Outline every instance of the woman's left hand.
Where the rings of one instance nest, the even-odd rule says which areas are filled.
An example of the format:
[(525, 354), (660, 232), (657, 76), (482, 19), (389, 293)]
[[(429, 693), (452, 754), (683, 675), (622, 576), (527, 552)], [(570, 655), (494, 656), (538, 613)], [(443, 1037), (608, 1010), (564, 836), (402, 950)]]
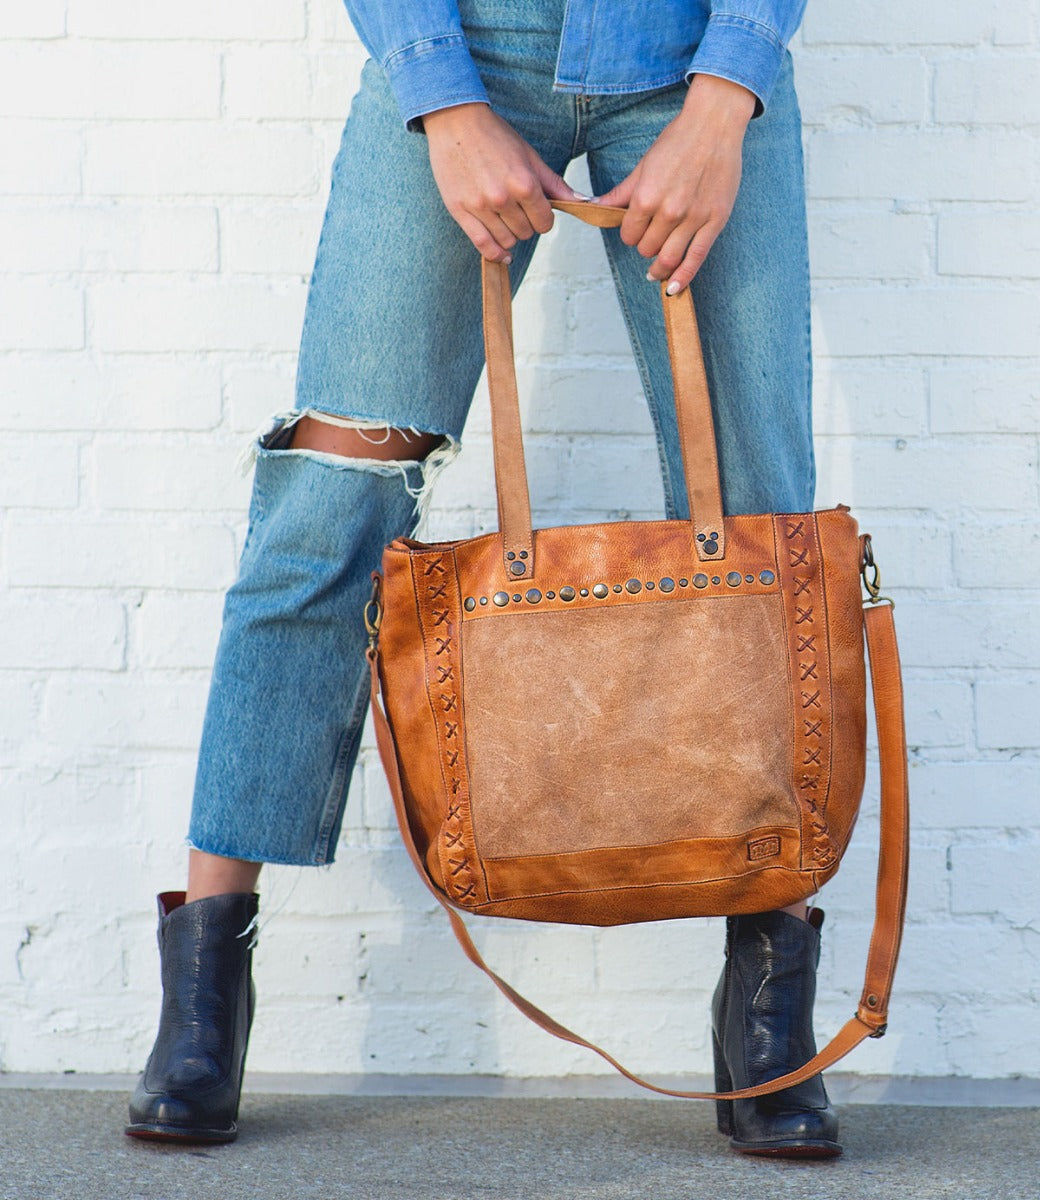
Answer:
[(754, 94), (740, 85), (717, 76), (696, 75), (691, 83), (681, 112), (667, 125), (629, 176), (604, 196), (598, 197), (598, 203), (625, 206), (628, 210), (619, 231), (622, 240), (652, 261), (647, 278), (669, 281), (667, 291), (674, 296), (690, 283), (731, 214), (740, 181), (743, 136), (757, 104)]

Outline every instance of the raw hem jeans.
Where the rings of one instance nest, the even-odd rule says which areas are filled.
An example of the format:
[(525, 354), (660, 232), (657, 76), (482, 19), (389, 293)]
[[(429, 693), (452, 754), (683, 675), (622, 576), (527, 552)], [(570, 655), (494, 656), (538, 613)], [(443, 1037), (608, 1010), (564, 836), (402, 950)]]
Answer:
[[(298, 367), (297, 410), (331, 414), (377, 428), (391, 427), (444, 435), (444, 449), (425, 462), (386, 464), (285, 449), (285, 419), (259, 445), (249, 526), (237, 581), (228, 592), (201, 746), (188, 843), (210, 853), (257, 861), (320, 865), (333, 859), (366, 709), (365, 635), (361, 615), (384, 544), (414, 528), (417, 496), (459, 440), (483, 363), (478, 255), (443, 207), (432, 176), (424, 136), (407, 132), (382, 71), (369, 61), (343, 134), (309, 292)], [(769, 109), (747, 129), (742, 182), (733, 214), (693, 284), (715, 413), (726, 512), (807, 511), (814, 487), (810, 408), (809, 295), (800, 120), (788, 57)], [(572, 159), (586, 153), (595, 194), (603, 194), (627, 175), (683, 104), (685, 85), (634, 95), (574, 96), (551, 91), (563, 0), (469, 0), (461, 5), (470, 47), (496, 110), (561, 174)], [(646, 282), (647, 263), (613, 231), (604, 232), (606, 250), (657, 435), (668, 516), (687, 516), (658, 286)], [(513, 249), (512, 278), (519, 286), (534, 247), (532, 238)]]

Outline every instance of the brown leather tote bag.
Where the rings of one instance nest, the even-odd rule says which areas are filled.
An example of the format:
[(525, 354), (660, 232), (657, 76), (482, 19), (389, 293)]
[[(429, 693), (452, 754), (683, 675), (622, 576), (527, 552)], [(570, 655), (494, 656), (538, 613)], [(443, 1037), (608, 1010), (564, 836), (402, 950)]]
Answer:
[[(845, 507), (808, 513), (723, 516), (711, 409), (692, 300), (662, 294), (691, 519), (532, 529), (515, 375), (508, 271), (483, 262), (484, 321), (500, 529), (463, 541), (424, 544), (403, 538), (388, 545), (368, 611), (373, 702), (379, 744), (404, 839), (419, 872), (448, 912), (469, 958), (488, 971), (452, 907), (475, 914), (594, 925), (768, 911), (812, 895), (836, 872), (855, 824), (864, 783), (866, 714), (865, 623), (871, 645), (885, 787), (878, 917), (860, 1010), (835, 1041), (801, 1071), (735, 1097), (776, 1090), (822, 1069), (863, 1037), (883, 1030), (905, 906), (906, 780), (899, 668), (890, 606), (880, 599), (870, 545)], [(538, 1011), (488, 970), (513, 1002), (555, 1035), (588, 1044)], [(617, 226), (624, 210), (562, 203), (555, 205), (598, 225)], [(871, 592), (865, 622), (861, 576)]]

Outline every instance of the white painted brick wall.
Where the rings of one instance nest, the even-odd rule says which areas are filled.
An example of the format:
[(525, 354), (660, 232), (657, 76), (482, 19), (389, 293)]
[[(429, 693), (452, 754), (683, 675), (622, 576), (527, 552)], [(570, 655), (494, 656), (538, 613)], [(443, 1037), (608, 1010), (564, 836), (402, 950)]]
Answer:
[[(5, 853), (0, 879), (0, 1071), (131, 1071), (144, 1061), (158, 1004), (152, 892), (180, 885), (194, 756), (223, 596), (241, 545), (248, 488), (233, 465), (244, 438), (272, 412), (290, 407), (300, 316), (332, 157), (363, 55), (337, 0), (181, 0), (41, 0), (6, 10), (0, 34), (0, 786)], [(1037, 443), (1040, 390), (1040, 33), (1035, 0), (954, 0), (848, 6), (812, 0), (795, 49), (806, 127), (815, 289), (816, 396), (821, 505), (849, 501), (874, 535), (886, 583), (896, 593), (907, 685), (915, 829), (910, 920), (888, 1037), (860, 1051), (847, 1066), (863, 1072), (1040, 1076), (1040, 890), (1033, 870), (1040, 836), (1040, 643)], [(397, 845), (386, 788), (368, 736), (334, 870), (269, 872), (258, 974), (261, 1003), (250, 1056), (255, 1070), (547, 1073), (600, 1070), (599, 1062), (526, 1026), (465, 963)], [(656, 514), (661, 502), (652, 437), (595, 232), (571, 227), (544, 246), (518, 309), (520, 372), (536, 511), (543, 522)], [(719, 961), (719, 921), (597, 932), (501, 925), (476, 932), (491, 958), (534, 997), (652, 1072), (708, 1070), (707, 1001)], [(871, 776), (858, 838), (829, 894), (818, 1025), (829, 1032), (845, 1019), (857, 992), (870, 921), (877, 785)], [(477, 397), (464, 454), (439, 488), (432, 527), (453, 537), (494, 522), (486, 399)]]

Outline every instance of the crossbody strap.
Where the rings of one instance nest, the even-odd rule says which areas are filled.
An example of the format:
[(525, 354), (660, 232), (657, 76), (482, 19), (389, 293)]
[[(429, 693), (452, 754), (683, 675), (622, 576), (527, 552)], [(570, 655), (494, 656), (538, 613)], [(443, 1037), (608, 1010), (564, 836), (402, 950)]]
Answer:
[(881, 813), (875, 920), (867, 961), (863, 993), (856, 1013), (822, 1050), (800, 1068), (762, 1085), (723, 1093), (684, 1091), (658, 1086), (634, 1074), (603, 1049), (571, 1031), (526, 999), (487, 965), (474, 944), (460, 915), (431, 883), (412, 838), (402, 788), (395, 744), (382, 702), (377, 653), (370, 649), (371, 695), (377, 742), (388, 779), (403, 842), (422, 880), (447, 913), (451, 926), (467, 958), (489, 977), (514, 1006), (547, 1033), (595, 1052), (631, 1081), (654, 1092), (678, 1098), (730, 1100), (752, 1098), (797, 1085), (833, 1065), (867, 1037), (880, 1037), (885, 1032), (889, 999), (900, 946), (906, 904), (909, 832), (907, 761), (901, 673), (891, 604), (870, 605), (864, 615), (879, 744), (881, 784)]

